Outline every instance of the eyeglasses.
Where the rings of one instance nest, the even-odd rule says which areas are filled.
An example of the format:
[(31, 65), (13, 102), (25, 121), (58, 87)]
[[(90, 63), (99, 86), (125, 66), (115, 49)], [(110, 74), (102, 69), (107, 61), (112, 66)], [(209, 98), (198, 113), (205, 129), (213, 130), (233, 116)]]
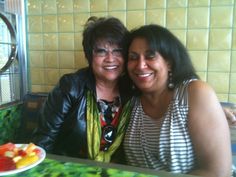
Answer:
[(122, 57), (123, 48), (122, 50), (122, 48), (118, 48), (111, 50), (104, 48), (97, 48), (93, 49), (93, 54), (97, 57), (107, 57), (109, 52), (110, 53), (112, 54), (112, 56), (117, 57)]
[(107, 151), (108, 149), (111, 145), (115, 138), (116, 134), (116, 130), (114, 126), (112, 125), (107, 125), (103, 127), (102, 130), (102, 136), (106, 143), (103, 145), (103, 151)]
[(113, 142), (116, 132), (115, 127), (112, 125), (107, 125), (103, 127), (102, 130), (103, 137), (106, 142), (111, 143)]

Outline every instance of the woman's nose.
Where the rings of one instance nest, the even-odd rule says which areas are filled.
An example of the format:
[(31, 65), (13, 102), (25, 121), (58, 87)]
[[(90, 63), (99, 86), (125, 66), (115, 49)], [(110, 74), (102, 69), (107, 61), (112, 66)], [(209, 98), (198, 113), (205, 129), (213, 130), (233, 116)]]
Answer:
[(112, 53), (112, 51), (107, 51), (106, 57), (106, 61), (113, 61), (115, 57), (114, 56)]
[(144, 56), (140, 56), (140, 57), (137, 64), (137, 68), (142, 69), (147, 67), (147, 64), (145, 59)]

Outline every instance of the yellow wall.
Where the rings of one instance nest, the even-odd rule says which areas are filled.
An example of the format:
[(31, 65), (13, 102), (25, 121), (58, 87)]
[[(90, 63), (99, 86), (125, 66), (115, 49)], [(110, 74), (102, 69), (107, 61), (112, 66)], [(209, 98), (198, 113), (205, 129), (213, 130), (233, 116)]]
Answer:
[(227, 101), (236, 102), (236, 4), (235, 0), (28, 0), (27, 18), (28, 28), (28, 49), (29, 69), (31, 82), (32, 92), (49, 92), (61, 76), (65, 73), (72, 72), (86, 65), (81, 44), (81, 33), (83, 29), (83, 25), (89, 16), (93, 15), (100, 16), (114, 16), (119, 18), (130, 29), (140, 25), (152, 23), (157, 23), (166, 27), (176, 34), (188, 49), (195, 67), (201, 78), (206, 81), (215, 89), (220, 101)]

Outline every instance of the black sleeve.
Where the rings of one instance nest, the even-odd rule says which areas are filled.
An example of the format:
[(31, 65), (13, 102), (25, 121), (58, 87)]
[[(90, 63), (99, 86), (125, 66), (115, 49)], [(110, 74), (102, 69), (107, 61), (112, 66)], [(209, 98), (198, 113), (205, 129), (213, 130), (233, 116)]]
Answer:
[(53, 148), (53, 146), (59, 133), (61, 127), (65, 120), (66, 115), (68, 114), (72, 106), (73, 102), (73, 98), (71, 94), (72, 86), (71, 80), (67, 77), (63, 76), (55, 87), (49, 94), (40, 112), (40, 118), (39, 116), (38, 126), (34, 132), (33, 135), (32, 142), (39, 146), (43, 148), (48, 152), (52, 152)]

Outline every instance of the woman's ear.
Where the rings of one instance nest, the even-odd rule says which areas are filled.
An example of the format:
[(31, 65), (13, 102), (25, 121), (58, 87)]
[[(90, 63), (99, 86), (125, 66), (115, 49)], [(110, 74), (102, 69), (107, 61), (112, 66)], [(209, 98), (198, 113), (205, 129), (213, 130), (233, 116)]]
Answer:
[(169, 61), (167, 64), (168, 71), (172, 71), (172, 65)]

